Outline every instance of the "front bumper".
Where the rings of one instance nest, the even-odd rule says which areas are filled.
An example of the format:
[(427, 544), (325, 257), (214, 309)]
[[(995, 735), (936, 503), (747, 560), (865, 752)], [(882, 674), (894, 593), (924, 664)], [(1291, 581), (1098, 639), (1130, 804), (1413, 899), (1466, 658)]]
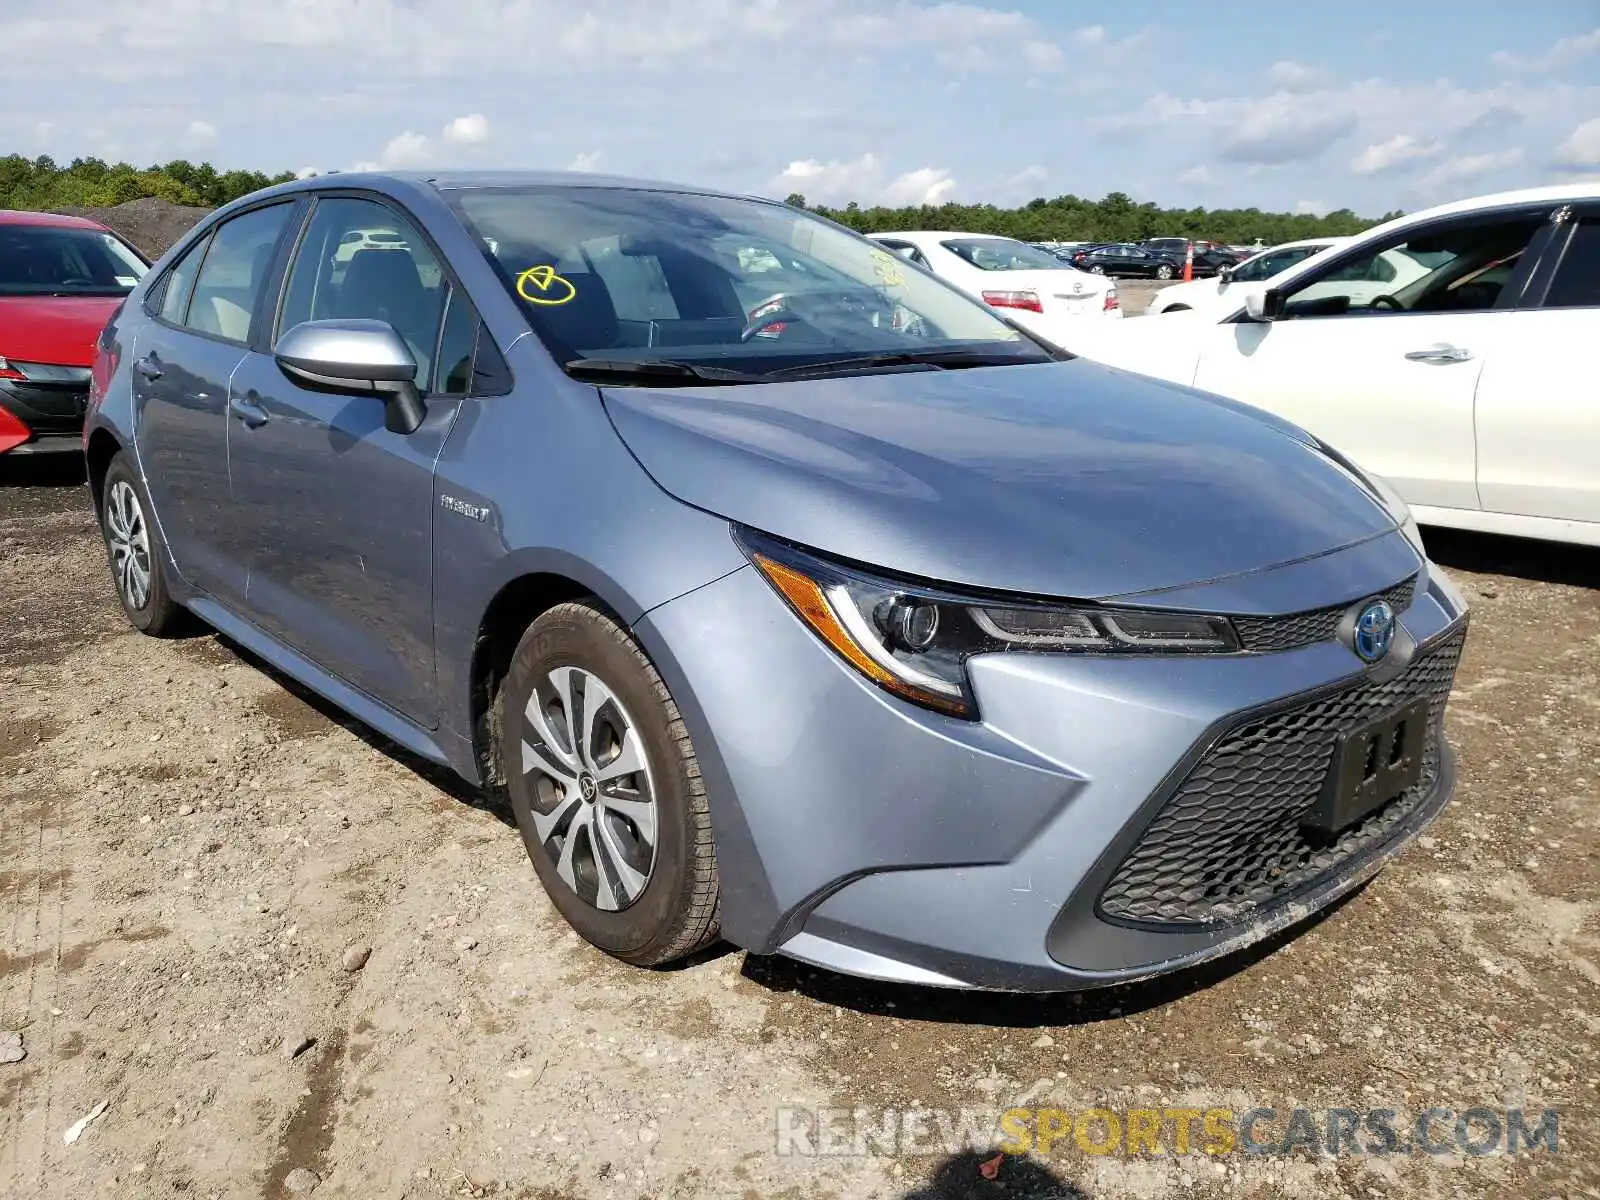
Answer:
[[(752, 569), (742, 570), (650, 613), (638, 631), (672, 689), (702, 760), (717, 838), (725, 935), (754, 952), (779, 952), (846, 973), (907, 982), (1007, 990), (1076, 990), (1165, 973), (1230, 953), (1304, 919), (1369, 878), (1443, 809), (1453, 785), (1453, 764), (1442, 737), (1428, 784), (1382, 832), (1295, 882), (1293, 891), (1203, 925), (1116, 919), (1099, 903), (1108, 882), (1207, 749), (1240, 722), (1399, 676), (1460, 633), (1467, 619), (1459, 596), (1395, 534), (1321, 559), (1317, 569), (1262, 573), (1254, 589), (1235, 579), (1218, 586), (1212, 611), (1269, 614), (1322, 606), (1288, 602), (1297, 578), (1344, 578), (1340, 601), (1377, 593), (1396, 582), (1395, 565), (1404, 558), (1423, 572), (1390, 656), (1371, 670), (1334, 639), (1275, 653), (1142, 659), (1063, 655), (992, 654), (970, 661), (982, 721), (972, 723), (931, 714), (879, 692), (826, 650)], [(1205, 587), (1184, 593), (1199, 608)]]
[(5, 379), (0, 381), (0, 453), (24, 454), (55, 451), (82, 450), (82, 433), (87, 401), (88, 384), (43, 384)]

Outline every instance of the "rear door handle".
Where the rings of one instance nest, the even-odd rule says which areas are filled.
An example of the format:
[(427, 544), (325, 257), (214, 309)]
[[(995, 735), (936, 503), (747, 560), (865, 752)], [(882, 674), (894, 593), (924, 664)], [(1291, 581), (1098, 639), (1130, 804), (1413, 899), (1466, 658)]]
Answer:
[(154, 354), (150, 354), (135, 361), (134, 366), (140, 375), (149, 380), (155, 380), (162, 376), (163, 370)]
[(245, 396), (229, 396), (228, 407), (230, 415), (238, 419), (248, 428), (257, 428), (270, 421), (270, 414), (259, 404), (255, 392)]
[(1469, 350), (1443, 343), (1425, 349), (1410, 351), (1405, 354), (1406, 359), (1412, 361), (1436, 363), (1451, 363), (1468, 361), (1473, 357)]

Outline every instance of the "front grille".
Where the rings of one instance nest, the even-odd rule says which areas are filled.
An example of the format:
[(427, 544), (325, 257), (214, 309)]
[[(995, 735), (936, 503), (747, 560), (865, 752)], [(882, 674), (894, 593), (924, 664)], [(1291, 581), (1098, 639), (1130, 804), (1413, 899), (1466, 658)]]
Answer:
[[(1271, 617), (1233, 617), (1232, 621), (1245, 650), (1256, 652), (1271, 652), (1287, 650), (1330, 640), (1335, 637), (1340, 620), (1356, 601), (1287, 616)], [(1371, 598), (1386, 600), (1397, 614), (1404, 612), (1412, 603), (1417, 577), (1413, 577)]]
[[(1101, 894), (1098, 908), (1108, 918), (1154, 924), (1214, 924), (1235, 922), (1266, 905), (1289, 896), (1332, 871), (1379, 848), (1431, 792), (1438, 776), (1444, 710), (1465, 638), (1465, 627), (1415, 658), (1397, 677), (1382, 683), (1367, 681), (1335, 694), (1262, 717), (1247, 720), (1221, 735), (1184, 779), (1134, 845)], [(1317, 800), (1341, 735), (1425, 696), (1431, 700), (1421, 782), (1327, 841), (1309, 838), (1300, 827), (1305, 810)]]

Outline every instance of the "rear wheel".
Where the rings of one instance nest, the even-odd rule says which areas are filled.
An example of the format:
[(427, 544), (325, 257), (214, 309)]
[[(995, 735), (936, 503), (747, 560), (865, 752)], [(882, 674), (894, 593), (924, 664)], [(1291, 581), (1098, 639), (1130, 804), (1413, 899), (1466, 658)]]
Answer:
[(148, 501), (126, 457), (120, 452), (113, 457), (102, 483), (100, 522), (119, 600), (131, 625), (150, 636), (165, 636), (181, 631), (188, 614), (173, 600), (164, 575), (166, 552), (159, 529), (150, 518)]
[(514, 812), (534, 868), (556, 908), (582, 936), (599, 948), (634, 965), (655, 966), (683, 957), (714, 940), (718, 932), (718, 882), (708, 807), (694, 749), (666, 685), (637, 644), (619, 624), (592, 603), (573, 602), (554, 607), (531, 624), (517, 647), (499, 697), (500, 761)]
[(1090, 272), (1099, 275), (1105, 275), (1105, 267), (1100, 264), (1095, 264), (1090, 267)]

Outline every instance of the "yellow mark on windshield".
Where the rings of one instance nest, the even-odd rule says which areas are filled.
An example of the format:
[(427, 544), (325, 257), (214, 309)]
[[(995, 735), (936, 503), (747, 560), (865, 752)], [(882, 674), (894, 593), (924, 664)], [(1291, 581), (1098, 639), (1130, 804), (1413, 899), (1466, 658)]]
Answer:
[(570, 280), (557, 273), (553, 265), (537, 265), (527, 269), (517, 277), (516, 286), (518, 295), (528, 302), (543, 305), (559, 305), (567, 303), (575, 297), (576, 289)]
[(873, 258), (874, 271), (883, 285), (889, 287), (896, 287), (903, 285), (903, 277), (900, 272), (898, 258), (882, 251), (873, 251)]

